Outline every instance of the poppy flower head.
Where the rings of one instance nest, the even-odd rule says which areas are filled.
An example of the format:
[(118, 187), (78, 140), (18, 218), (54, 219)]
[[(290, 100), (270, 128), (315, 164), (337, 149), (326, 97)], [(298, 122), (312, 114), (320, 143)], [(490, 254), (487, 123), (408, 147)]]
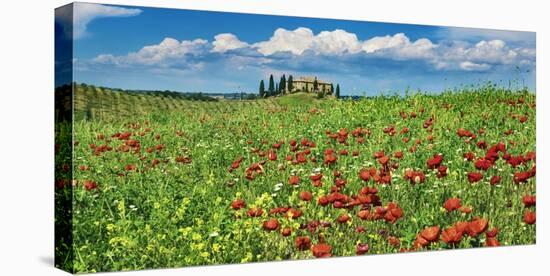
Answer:
[(301, 200), (306, 201), (311, 201), (312, 197), (312, 196), (311, 192), (307, 191), (302, 191), (299, 196)]
[(524, 222), (529, 225), (531, 225), (536, 223), (536, 213), (531, 211), (526, 211), (524, 214)]
[(325, 243), (318, 243), (320, 244), (313, 245), (311, 248), (311, 250), (314, 256), (318, 258), (331, 257), (331, 255), (332, 247), (329, 245)]
[(459, 198), (451, 198), (446, 201), (445, 202), (443, 206), (448, 212), (458, 209), (461, 207), (461, 199)]
[(462, 239), (463, 233), (459, 227), (453, 226), (442, 231), (441, 235), (441, 239), (446, 243), (449, 244), (456, 244), (460, 243), (461, 239)]
[(430, 159), (426, 162), (429, 169), (434, 169), (438, 168), (441, 164), (443, 160), (443, 155), (439, 154), (437, 154), (433, 156), (434, 157)]
[(290, 236), (292, 232), (291, 228), (290, 227), (286, 227), (281, 230), (281, 235), (285, 237)]
[(263, 210), (260, 208), (251, 208), (247, 211), (247, 215), (250, 217), (259, 217), (263, 214)]
[(469, 172), (467, 175), (468, 180), (470, 183), (474, 183), (480, 181), (483, 177), (483, 175), (481, 173), (477, 172)]
[(356, 255), (363, 255), (368, 252), (369, 248), (369, 245), (366, 243), (360, 243), (356, 245)]
[(528, 207), (536, 206), (536, 196), (534, 195), (525, 195), (524, 197), (523, 195), (522, 201), (525, 206), (525, 207), (529, 208)]
[(311, 245), (311, 241), (309, 237), (307, 236), (299, 236), (295, 238), (295, 246), (300, 250), (306, 250), (310, 249)]
[(98, 186), (96, 182), (88, 180), (84, 180), (83, 182), (83, 186), (85, 189), (85, 190), (89, 191), (97, 189)]
[(488, 237), (485, 242), (485, 246), (488, 247), (495, 247), (500, 246), (500, 244), (498, 240), (496, 238), (492, 237)]
[(428, 242), (436, 242), (439, 240), (440, 228), (439, 226), (434, 226), (426, 228), (420, 232), (421, 237), (427, 241)]
[(279, 223), (277, 219), (273, 218), (266, 220), (263, 224), (263, 229), (267, 231), (271, 231), (275, 230), (279, 228)]
[(244, 208), (246, 205), (245, 201), (241, 199), (235, 199), (231, 204), (231, 208), (235, 210), (238, 210)]
[(475, 218), (469, 222), (467, 227), (466, 228), (466, 233), (471, 237), (475, 237), (482, 233), (486, 231), (488, 227), (488, 222), (486, 219), (480, 218)]
[(348, 214), (344, 214), (340, 215), (337, 219), (337, 222), (341, 223), (345, 223), (348, 222), (351, 218)]
[(299, 176), (293, 175), (289, 178), (288, 183), (291, 185), (298, 185), (300, 181), (300, 180)]

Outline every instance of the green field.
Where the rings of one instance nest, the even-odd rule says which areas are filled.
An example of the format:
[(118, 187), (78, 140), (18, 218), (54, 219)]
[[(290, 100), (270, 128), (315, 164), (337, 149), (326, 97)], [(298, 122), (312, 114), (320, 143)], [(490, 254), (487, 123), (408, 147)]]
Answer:
[[(62, 208), (61, 199), (72, 196), (72, 231), (74, 246), (68, 252), (63, 243), (56, 245), (57, 255), (75, 259), (73, 264), (67, 262), (65, 268), (79, 272), (108, 271), (343, 256), (535, 243), (534, 200), (523, 196), (535, 195), (535, 95), (525, 91), (510, 91), (489, 85), (432, 95), (419, 93), (405, 96), (380, 96), (357, 100), (317, 99), (313, 95), (301, 93), (266, 99), (244, 100), (193, 101), (175, 97), (129, 93), (77, 85), (74, 96), (74, 152), (73, 179), (58, 179), (56, 208)], [(56, 158), (57, 170), (70, 165), (69, 160)], [(71, 149), (62, 143), (57, 152), (66, 153)], [(69, 125), (60, 125), (60, 131), (69, 131)], [(481, 180), (473, 173), (481, 173)]]

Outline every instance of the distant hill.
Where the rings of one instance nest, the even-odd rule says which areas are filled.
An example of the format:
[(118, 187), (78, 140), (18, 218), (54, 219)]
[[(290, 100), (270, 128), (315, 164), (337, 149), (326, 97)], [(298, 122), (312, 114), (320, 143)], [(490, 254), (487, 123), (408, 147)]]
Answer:
[[(278, 102), (272, 98), (257, 100), (248, 99), (244, 93), (241, 101), (240, 93), (229, 94), (229, 99), (223, 96), (227, 94), (209, 94), (198, 92), (193, 92), (185, 93), (172, 91), (142, 90), (127, 90), (114, 88), (100, 87), (83, 84), (74, 84), (74, 116), (75, 120), (92, 120), (106, 118), (124, 117), (137, 115), (150, 114), (156, 112), (231, 112), (240, 108), (245, 105), (259, 105), (269, 108), (276, 108), (280, 107)], [(56, 98), (60, 101), (70, 101), (70, 86), (64, 86), (56, 89)], [(59, 109), (58, 114), (63, 115), (64, 113)]]

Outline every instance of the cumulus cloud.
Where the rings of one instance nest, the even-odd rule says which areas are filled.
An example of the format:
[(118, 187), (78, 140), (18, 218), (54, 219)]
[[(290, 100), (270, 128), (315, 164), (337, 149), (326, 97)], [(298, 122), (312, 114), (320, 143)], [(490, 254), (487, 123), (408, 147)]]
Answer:
[(259, 42), (254, 44), (253, 47), (257, 48), (259, 52), (265, 55), (269, 55), (273, 54), (277, 52), (290, 52), (293, 54), (298, 55), (302, 54), (305, 50), (309, 49), (313, 43), (314, 34), (310, 29), (301, 27), (292, 31), (281, 28), (276, 29), (272, 37), (267, 41)]
[(126, 55), (120, 56), (114, 56), (110, 54), (103, 54), (96, 57), (93, 61), (98, 63), (119, 65), (122, 66), (135, 64), (144, 65), (156, 65), (162, 67), (167, 67), (171, 65), (176, 65), (184, 63), (189, 57), (202, 55), (209, 47), (209, 44), (207, 40), (200, 39), (179, 41), (172, 38), (166, 38), (158, 44), (146, 46), (136, 52), (132, 52)]
[(234, 34), (228, 33), (222, 33), (224, 34), (219, 34), (214, 37), (214, 41), (212, 42), (213, 46), (212, 52), (213, 51), (214, 52), (223, 53), (227, 51), (246, 47), (248, 46), (248, 43), (243, 42), (238, 39)]
[(134, 8), (127, 8), (112, 6), (97, 4), (75, 2), (73, 8), (73, 16), (72, 20), (75, 22), (66, 22), (67, 20), (71, 20), (70, 17), (65, 19), (65, 24), (73, 24), (73, 35), (74, 39), (79, 39), (87, 35), (87, 25), (94, 20), (98, 18), (111, 17), (127, 17), (139, 15), (142, 11), (142, 10)]
[(412, 41), (403, 33), (373, 37), (366, 40), (359, 40), (356, 34), (339, 29), (314, 34), (311, 29), (301, 27), (293, 30), (278, 28), (268, 40), (250, 43), (241, 40), (232, 33), (217, 34), (212, 42), (202, 39), (178, 41), (172, 38), (166, 38), (158, 44), (146, 46), (139, 51), (120, 56), (106, 54), (97, 56), (93, 62), (123, 66), (134, 64), (163, 67), (178, 66), (186, 66), (192, 69), (194, 64), (224, 60), (224, 64), (242, 68), (249, 66), (287, 68), (295, 70), (302, 68), (314, 69), (321, 67), (335, 68), (332, 64), (339, 64), (340, 67), (361, 66), (360, 63), (376, 61), (380, 65), (382, 60), (397, 62), (413, 61), (423, 63), (436, 70), (481, 71), (486, 71), (498, 66), (535, 65), (535, 49), (526, 47), (510, 47), (503, 39), (485, 40), (474, 43), (459, 41), (433, 42), (427, 38), (422, 38)]
[(484, 71), (490, 69), (491, 67), (489, 64), (483, 63), (480, 64), (471, 62), (472, 61), (462, 61), (464, 62), (460, 62), (459, 67), (464, 70), (469, 71)]

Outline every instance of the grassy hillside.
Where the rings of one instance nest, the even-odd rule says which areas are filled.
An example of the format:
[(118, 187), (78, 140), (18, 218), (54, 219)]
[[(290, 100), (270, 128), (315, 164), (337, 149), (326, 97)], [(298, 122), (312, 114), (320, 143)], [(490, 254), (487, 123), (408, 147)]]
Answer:
[(157, 95), (136, 95), (95, 88), (76, 87), (77, 117), (94, 119), (74, 122), (74, 147), (58, 145), (58, 156), (75, 156), (66, 160), (57, 157), (56, 214), (62, 214), (64, 198), (70, 201), (74, 215), (69, 225), (74, 241), (69, 250), (60, 249), (70, 245), (56, 244), (57, 257), (67, 252), (78, 257), (73, 264), (75, 272), (90, 272), (310, 258), (324, 256), (343, 256), (505, 245), (532, 244), (536, 242), (535, 129), (536, 107), (534, 94), (485, 87), (453, 93), (365, 98), (356, 101), (327, 99), (318, 101), (314, 95), (300, 93), (261, 100), (204, 102), (178, 99)]
[(149, 114), (153, 112), (159, 111), (167, 113), (174, 112), (195, 113), (199, 112), (214, 113), (226, 113), (235, 111), (247, 106), (257, 106), (266, 109), (278, 109), (298, 98), (302, 103), (306, 99), (300, 96), (287, 100), (282, 100), (273, 98), (257, 100), (240, 100), (242, 101), (221, 99), (215, 100), (194, 100), (179, 96), (174, 93), (151, 93), (129, 92), (91, 86), (76, 85), (74, 97), (75, 120), (80, 120), (84, 119), (88, 120), (122, 118), (126, 118), (136, 116)]

